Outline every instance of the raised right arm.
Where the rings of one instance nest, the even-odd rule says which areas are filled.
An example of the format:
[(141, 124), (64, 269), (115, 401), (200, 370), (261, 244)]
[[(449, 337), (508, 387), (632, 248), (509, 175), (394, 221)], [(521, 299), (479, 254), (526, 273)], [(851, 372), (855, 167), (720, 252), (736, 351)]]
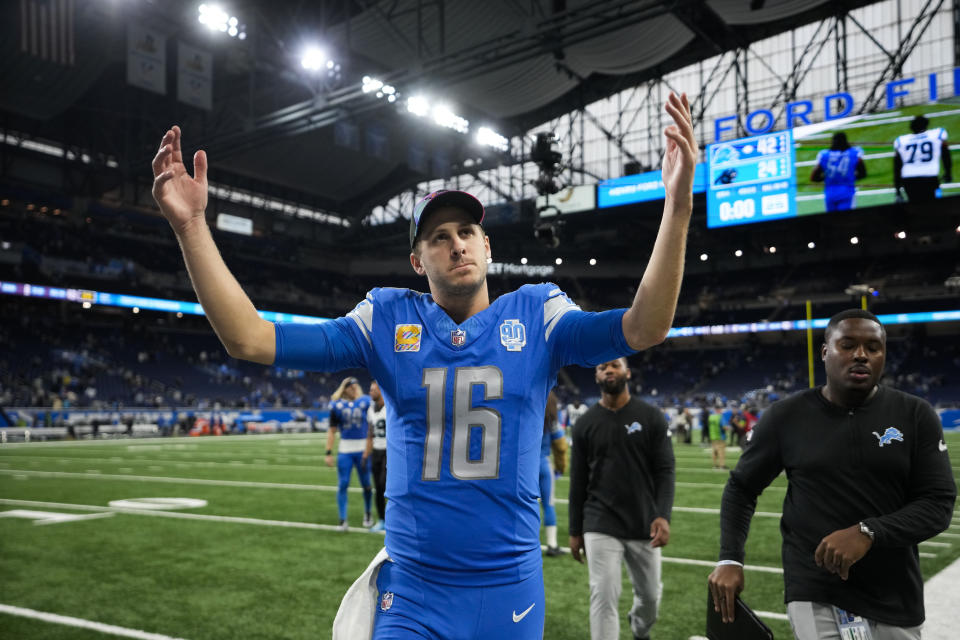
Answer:
[(205, 219), (207, 200), (207, 159), (204, 150), (197, 151), (194, 157), (194, 178), (188, 174), (182, 159), (180, 127), (174, 126), (164, 135), (158, 152), (152, 163), (154, 178), (153, 195), (162, 213), (173, 229), (181, 248), (189, 276), (199, 301), (214, 330), (231, 357), (272, 365), (277, 354), (274, 324), (261, 318), (254, 306), (224, 262), (217, 248)]

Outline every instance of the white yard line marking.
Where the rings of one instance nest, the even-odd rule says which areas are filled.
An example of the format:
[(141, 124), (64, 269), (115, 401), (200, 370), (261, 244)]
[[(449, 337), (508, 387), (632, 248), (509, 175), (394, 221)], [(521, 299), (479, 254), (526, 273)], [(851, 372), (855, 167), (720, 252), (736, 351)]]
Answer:
[[(343, 531), (338, 525), (331, 525), (303, 522), (273, 520), (228, 516), (222, 516), (171, 511), (162, 511), (142, 509), (107, 507), (102, 507), (91, 505), (76, 505), (65, 503), (49, 503), (8, 499), (0, 499), (0, 504), (43, 506), (65, 508), (73, 508), (81, 510), (98, 511), (170, 518), (253, 525), (331, 531)], [(369, 533), (368, 528), (350, 527), (348, 531), (358, 533)]]
[[(316, 491), (337, 491), (337, 486), (241, 481), (218, 480), (195, 478), (179, 478), (159, 476), (128, 475), (116, 474), (88, 473), (57, 472), (51, 471), (17, 471), (0, 469), (0, 475), (13, 475), (97, 479), (125, 481), (150, 482), (180, 484), (190, 484), (214, 486), (301, 490)], [(350, 487), (349, 491), (363, 491), (358, 487)]]
[[(708, 567), (712, 568), (716, 567), (716, 561), (710, 561), (675, 557), (662, 555), (662, 561), (677, 564)], [(751, 565), (744, 565), (744, 570), (779, 574), (783, 574), (783, 569), (778, 567)], [(569, 554), (571, 550), (567, 547), (560, 547), (561, 550)], [(541, 549), (545, 551), (547, 547), (541, 544)]]
[(922, 545), (940, 547), (950, 547), (953, 545), (950, 543), (941, 542), (937, 542), (926, 540), (928, 541), (923, 541), (918, 544)]
[(784, 613), (780, 613), (761, 611), (753, 611), (758, 617), (784, 621), (788, 621), (789, 619), (788, 615)]
[(918, 552), (918, 556), (922, 558), (937, 558), (936, 554), (923, 552)]
[(954, 562), (930, 578), (924, 586), (924, 602), (926, 614), (926, 619), (923, 626), (923, 640), (955, 640), (957, 633), (956, 594), (960, 592), (960, 559)]
[(15, 616), (30, 618), (45, 622), (92, 630), (111, 635), (142, 640), (183, 640), (170, 636), (96, 622), (74, 617), (38, 611), (31, 609), (3, 604), (0, 604), (0, 612)]

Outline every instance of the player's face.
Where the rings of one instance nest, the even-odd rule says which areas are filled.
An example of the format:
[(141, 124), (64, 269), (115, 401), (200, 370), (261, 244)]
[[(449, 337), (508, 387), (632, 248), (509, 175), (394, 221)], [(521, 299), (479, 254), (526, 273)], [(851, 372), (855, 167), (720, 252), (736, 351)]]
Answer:
[(369, 391), (369, 395), (374, 402), (380, 402), (382, 398), (381, 392), (378, 384), (376, 381), (372, 381), (370, 385)]
[(822, 358), (824, 362), (828, 384), (832, 387), (841, 390), (868, 392), (876, 385), (882, 374), (885, 362), (885, 337), (882, 327), (871, 320), (863, 318), (849, 318), (840, 322), (830, 334), (828, 341), (822, 346)]
[(616, 395), (623, 391), (626, 385), (626, 381), (630, 378), (630, 370), (623, 358), (622, 358), (596, 365), (595, 374), (595, 378), (597, 383), (603, 392), (612, 395)]
[(485, 283), (490, 246), (488, 237), (483, 233), (483, 229), (466, 212), (454, 207), (443, 207), (434, 212), (427, 218), (421, 231), (416, 251), (410, 257), (412, 266), (418, 274), (427, 276), (431, 289), (436, 288), (444, 295), (454, 297), (463, 297), (475, 294)]

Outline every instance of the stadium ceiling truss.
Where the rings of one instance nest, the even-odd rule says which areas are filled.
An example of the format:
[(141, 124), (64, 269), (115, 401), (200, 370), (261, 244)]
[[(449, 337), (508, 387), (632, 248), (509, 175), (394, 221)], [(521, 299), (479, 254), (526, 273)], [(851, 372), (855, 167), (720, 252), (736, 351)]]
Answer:
[[(907, 20), (902, 0), (897, 0), (898, 43), (893, 48), (883, 45), (846, 6), (810, 25), (814, 35), (804, 42), (797, 42), (796, 30), (790, 30), (792, 60), (788, 72), (778, 71), (706, 6), (693, 13), (688, 4), (679, 3), (671, 11), (716, 51), (716, 57), (695, 62), (700, 90), (690, 105), (701, 148), (710, 142), (705, 119), (718, 95), (732, 86), (735, 96), (736, 136), (746, 136), (745, 119), (750, 112), (760, 108), (770, 109), (777, 121), (782, 121), (786, 103), (798, 99), (798, 90), (825, 49), (832, 48), (836, 63), (836, 91), (847, 92), (850, 88), (847, 48), (848, 39), (854, 32), (864, 35), (887, 62), (856, 111), (861, 114), (882, 108), (885, 83), (903, 76), (903, 65), (927, 31), (936, 15), (945, 9), (946, 0), (925, 0), (920, 11)], [(488, 186), (493, 200), (516, 201), (532, 197), (531, 186), (538, 170), (528, 158), (534, 132), (543, 131), (559, 132), (564, 155), (563, 180), (566, 185), (587, 184), (627, 173), (656, 169), (663, 154), (661, 131), (666, 124), (661, 107), (669, 91), (677, 91), (666, 74), (643, 80), (613, 96), (617, 112), (613, 126), (604, 125), (588, 104), (535, 127), (515, 141), (508, 160), (502, 162), (510, 171), (471, 172), (435, 180), (412, 188), (372, 212), (366, 222), (381, 225), (409, 215), (418, 193), (439, 188), (472, 188)], [(584, 122), (590, 122), (619, 153), (619, 160), (608, 156), (605, 176), (587, 169), (582, 156), (589, 142), (584, 137)], [(751, 83), (747, 72), (751, 62), (761, 66), (778, 81), (779, 88), (772, 98), (751, 101)], [(960, 66), (960, 0), (952, 0), (955, 66)], [(645, 130), (645, 135), (627, 142), (628, 133), (638, 127)]]
[[(571, 186), (622, 175), (625, 164), (635, 170), (656, 167), (661, 154), (664, 98), (671, 89), (671, 72), (695, 67), (700, 86), (692, 106), (700, 144), (708, 143), (705, 121), (716, 98), (734, 85), (738, 133), (744, 131), (744, 118), (753, 109), (764, 107), (783, 111), (825, 47), (832, 47), (836, 57), (836, 85), (841, 92), (849, 86), (847, 43), (850, 33), (863, 33), (889, 61), (859, 110), (874, 110), (882, 99), (884, 83), (902, 74), (903, 65), (947, 0), (926, 0), (917, 15), (897, 19), (903, 27), (896, 47), (883, 46), (851, 12), (872, 2), (856, 0), (824, 2), (801, 14), (802, 22), (791, 16), (765, 23), (731, 26), (708, 3), (697, 0), (601, 0), (579, 3), (562, 0), (504, 0), (504, 4), (523, 18), (520, 30), (506, 34), (493, 33), (479, 44), (452, 52), (443, 27), (445, 14), (458, 8), (455, 0), (380, 1), (372, 0), (332, 0), (279, 5), (245, 4), (261, 28), (245, 54), (229, 54), (224, 63), (235, 71), (218, 89), (213, 110), (188, 117), (185, 125), (203, 133), (193, 143), (226, 163), (220, 182), (236, 188), (377, 224), (408, 216), (418, 193), (441, 185), (485, 192), (487, 201), (519, 201), (530, 197), (538, 169), (528, 160), (535, 131), (555, 131), (560, 135), (564, 157), (561, 179)], [(289, 68), (292, 53), (279, 35), (293, 24), (312, 21), (341, 29), (349, 46), (352, 22), (359, 16), (373, 17), (394, 46), (421, 61), (413, 68), (385, 70), (380, 79), (398, 86), (424, 83), (443, 88), (545, 54), (552, 56), (556, 68), (576, 80), (576, 88), (543, 106), (494, 121), (501, 132), (512, 139), (509, 153), (476, 152), (455, 143), (447, 172), (427, 176), (399, 166), (344, 197), (263, 180), (255, 171), (230, 171), (230, 160), (285, 139), (300, 138), (342, 122), (362, 123), (375, 117), (402, 128), (404, 115), (384, 116), (385, 104), (364, 93), (357, 83), (307, 79)], [(135, 113), (123, 126), (72, 127), (70, 120), (51, 124), (5, 115), (2, 132), (19, 140), (59, 139), (63, 152), (65, 187), (97, 196), (118, 183), (135, 185), (132, 200), (138, 202), (149, 192), (149, 161), (155, 151), (156, 133), (169, 125), (170, 107), (126, 90), (118, 102), (113, 84), (92, 97), (72, 121), (88, 118), (91, 109), (107, 116)], [(614, 24), (620, 29), (666, 16), (676, 19), (696, 37), (678, 53), (658, 65), (618, 75), (593, 74), (582, 78), (565, 59), (564, 48), (604, 36)], [(775, 70), (751, 46), (759, 40), (788, 31), (794, 38), (798, 24), (815, 25), (813, 38), (793, 43), (791, 68), (785, 73)], [(747, 72), (756, 63), (778, 79), (779, 91), (758, 103)], [(587, 129), (598, 132), (615, 151), (601, 168), (587, 161)], [(960, 59), (960, 0), (952, 0), (956, 64)], [(178, 28), (176, 12), (147, 9), (153, 21), (167, 20), (170, 32)], [(379, 67), (351, 47), (349, 64), (355, 69)], [(92, 158), (83, 172), (68, 168), (67, 152)], [(616, 117), (600, 117), (594, 105), (603, 100), (616, 102)], [(7, 176), (15, 156), (0, 150), (0, 171)]]

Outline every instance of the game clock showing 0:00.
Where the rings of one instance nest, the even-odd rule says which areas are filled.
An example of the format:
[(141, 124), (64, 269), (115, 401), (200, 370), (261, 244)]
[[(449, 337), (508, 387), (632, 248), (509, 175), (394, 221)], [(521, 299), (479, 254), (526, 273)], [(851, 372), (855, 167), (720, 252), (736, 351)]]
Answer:
[(711, 228), (796, 216), (796, 182), (792, 134), (789, 130), (709, 145), (707, 149), (708, 169), (707, 200), (707, 226)]

